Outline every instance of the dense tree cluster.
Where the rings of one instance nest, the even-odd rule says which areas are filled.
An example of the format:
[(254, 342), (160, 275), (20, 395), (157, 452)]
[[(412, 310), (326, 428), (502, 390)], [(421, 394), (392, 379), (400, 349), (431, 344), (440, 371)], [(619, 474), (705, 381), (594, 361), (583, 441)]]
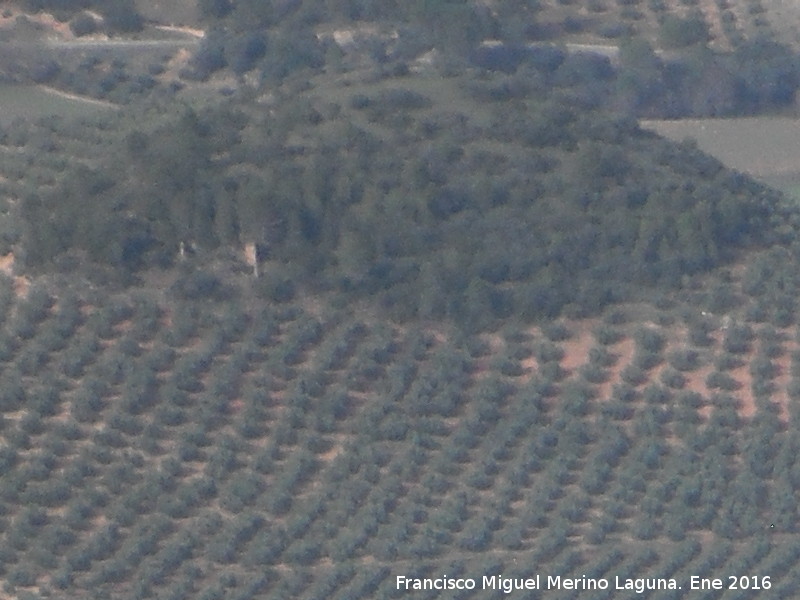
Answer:
[[(350, 92), (344, 105), (330, 102), (312, 92), (279, 99), (268, 119), (239, 102), (201, 112), (185, 109), (159, 118), (152, 129), (118, 127), (116, 160), (64, 173), (54, 193), (36, 192), (23, 201), (22, 214), (27, 225), (26, 256), (30, 265), (56, 263), (61, 256), (81, 250), (95, 261), (129, 269), (174, 263), (181, 247), (201, 253), (253, 243), (275, 271), (264, 291), (273, 298), (291, 298), (293, 291), (281, 281), (314, 282), (314, 286), (377, 299), (397, 317), (451, 318), (480, 328), (511, 315), (534, 318), (558, 313), (566, 304), (585, 312), (626, 297), (639, 284), (679, 284), (683, 275), (704, 271), (732, 257), (738, 246), (769, 240), (777, 197), (687, 145), (676, 145), (640, 131), (635, 124), (591, 105), (592, 92), (576, 74), (598, 68), (595, 60), (564, 56), (560, 62), (543, 62), (516, 74), (486, 73), (441, 84), (474, 113), (449, 110), (425, 90), (425, 80), (402, 75)], [(226, 293), (220, 283), (196, 275), (182, 281), (182, 294), (217, 296)]]
[[(569, 27), (553, 36), (542, 35), (542, 24), (537, 23), (541, 8), (538, 2), (509, 2), (490, 10), (481, 2), (434, 1), (384, 4), (376, 8), (360, 2), (311, 3), (307, 2), (202, 2), (201, 7), (215, 34), (205, 40), (186, 76), (203, 78), (227, 66), (237, 73), (254, 69), (271, 82), (301, 68), (317, 68), (346, 60), (362, 62), (365, 56), (382, 68), (410, 60), (433, 48), (457, 64), (471, 64), (512, 73), (524, 62), (540, 62), (565, 53), (553, 43), (571, 32)], [(642, 116), (660, 117), (742, 115), (791, 106), (800, 83), (796, 52), (762, 32), (737, 41), (731, 52), (709, 50), (709, 27), (699, 12), (684, 18), (669, 13), (660, 19), (659, 47), (668, 51), (657, 56), (647, 39), (631, 30), (614, 36), (621, 54), (613, 76), (615, 83), (604, 92), (608, 104)], [(369, 23), (394, 29), (392, 36), (374, 32), (360, 39), (356, 33), (355, 50), (338, 48), (332, 39), (312, 34), (313, 28), (325, 24), (342, 25), (352, 23), (355, 30), (370, 30)], [(572, 74), (587, 81), (596, 74), (585, 71)], [(287, 30), (293, 31), (294, 40), (283, 39)]]
[(645, 42), (635, 41), (621, 47), (621, 65), (612, 102), (639, 115), (665, 118), (744, 115), (758, 114), (792, 106), (800, 81), (796, 53), (790, 48), (766, 38), (757, 38), (744, 42), (728, 53), (713, 52), (704, 47), (696, 48), (672, 58), (659, 58)]
[(143, 26), (143, 19), (137, 9), (135, 0), (24, 0), (24, 7), (31, 12), (48, 11), (53, 13), (58, 17), (67, 19), (85, 9), (95, 10), (103, 16), (105, 23), (110, 30), (127, 33), (141, 30)]
[[(271, 86), (300, 71), (317, 72), (368, 67), (386, 72), (407, 71), (409, 62), (434, 49), (439, 60), (456, 70), (471, 65), (509, 73), (523, 65), (564, 60), (567, 50), (557, 42), (585, 30), (585, 17), (568, 16), (556, 28), (550, 17), (543, 19), (541, 2), (513, 1), (491, 9), (482, 2), (447, 0), (372, 4), (359, 1), (324, 1), (198, 0), (197, 9), (208, 31), (181, 77), (188, 81), (205, 80), (224, 68), (238, 77), (251, 72), (250, 84)], [(602, 53), (593, 56), (595, 65), (590, 67), (592, 54), (582, 52), (583, 62), (561, 76), (581, 80), (588, 86), (600, 67), (606, 71), (606, 85), (593, 87), (592, 94), (611, 107), (641, 116), (674, 118), (752, 114), (791, 106), (800, 83), (796, 52), (760, 30), (736, 40), (727, 51), (710, 49), (709, 25), (697, 10), (684, 17), (656, 10), (659, 26), (657, 39), (645, 35), (633, 24), (643, 19), (629, 15), (616, 23), (604, 8), (596, 11), (597, 34), (613, 39), (609, 48), (619, 47), (619, 59), (612, 62)], [(145, 25), (133, 0), (26, 0), (28, 10), (48, 10), (67, 20), (76, 36), (92, 32), (98, 25), (83, 9), (99, 11), (109, 31), (135, 32)], [(147, 93), (156, 85), (143, 68), (125, 78), (108, 76), (99, 88), (90, 75), (56, 57), (24, 67), (33, 80), (53, 80), (77, 92), (106, 98), (113, 87), (125, 88), (113, 96), (116, 102)], [(331, 31), (349, 29), (353, 42), (339, 43)], [(636, 3), (620, 3), (620, 10), (637, 12)], [(154, 62), (155, 70), (165, 68)]]

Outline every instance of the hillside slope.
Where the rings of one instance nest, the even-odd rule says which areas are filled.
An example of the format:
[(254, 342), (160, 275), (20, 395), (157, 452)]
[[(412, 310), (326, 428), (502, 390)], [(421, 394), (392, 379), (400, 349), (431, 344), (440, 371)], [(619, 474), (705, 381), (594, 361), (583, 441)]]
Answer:
[[(524, 328), (512, 324), (497, 334), (466, 337), (441, 325), (395, 325), (331, 306), (325, 296), (277, 305), (253, 297), (243, 275), (221, 302), (186, 301), (178, 284), (166, 295), (149, 285), (114, 294), (70, 278), (35, 278), (25, 298), (15, 297), (11, 281), (1, 279), (0, 374), (0, 494), (3, 591), (13, 597), (150, 598), (395, 598), (397, 576), (432, 577), (536, 576), (619, 578), (661, 578), (686, 588), (692, 575), (715, 578), (753, 569), (766, 598), (786, 597), (795, 590), (797, 547), (797, 395), (797, 255), (778, 250), (756, 256), (752, 267), (694, 283), (683, 298), (621, 306), (596, 319)], [(571, 590), (550, 590), (554, 598), (574, 597)], [(649, 598), (674, 597), (665, 589)]]
[[(622, 45), (619, 65), (593, 52), (577, 52), (550, 42), (595, 43), (608, 14), (633, 19), (660, 41), (663, 27), (649, 12), (676, 12), (668, 33), (692, 19), (685, 3), (576, 1), (406, 2), (225, 0), (200, 3), (210, 28), (181, 85), (158, 87), (125, 106), (79, 118), (16, 119), (0, 127), (0, 446), (0, 590), (11, 599), (350, 600), (507, 597), (505, 589), (483, 589), (483, 577), (608, 580), (609, 590), (552, 589), (514, 592), (519, 597), (562, 599), (797, 597), (800, 391), (800, 214), (783, 196), (720, 164), (690, 143), (673, 143), (639, 128), (629, 90), (682, 82), (674, 97), (711, 111), (732, 98), (703, 82), (732, 82), (731, 76), (761, 71), (750, 107), (789, 88), (771, 85), (786, 63), (785, 48), (760, 40), (727, 54), (709, 51), (696, 25), (668, 57), (634, 40)], [(398, 590), (398, 578), (443, 578), (475, 578), (476, 591)], [(101, 82), (135, 84), (123, 64), (85, 60), (84, 68)], [(690, 577), (718, 578), (741, 589), (691, 592)], [(209, 93), (198, 80), (233, 80), (225, 96)], [(515, 43), (480, 44), (487, 36)]]
[(371, 78), (319, 76), (306, 86), (278, 88), (264, 104), (233, 101), (205, 111), (184, 110), (156, 118), (151, 129), (132, 131), (139, 119), (106, 124), (113, 161), (96, 156), (54, 176), (55, 185), (24, 198), (21, 211), (27, 227), (21, 244), (28, 267), (52, 265), (63, 255), (80, 251), (93, 261), (129, 271), (174, 263), (181, 243), (202, 253), (257, 243), (267, 276), (369, 299), (398, 319), (445, 318), (476, 329), (513, 315), (528, 320), (557, 314), (568, 304), (575, 314), (594, 312), (609, 302), (630, 298), (642, 286), (680, 286), (681, 277), (709, 269), (735, 257), (739, 248), (771, 242), (774, 220), (784, 220), (781, 196), (743, 177), (727, 172), (719, 163), (693, 149), (666, 142), (590, 102), (593, 87), (604, 83), (581, 75), (581, 70), (603, 68), (594, 59), (556, 55), (555, 61), (530, 65), (513, 75), (468, 71), (447, 79), (432, 71)]

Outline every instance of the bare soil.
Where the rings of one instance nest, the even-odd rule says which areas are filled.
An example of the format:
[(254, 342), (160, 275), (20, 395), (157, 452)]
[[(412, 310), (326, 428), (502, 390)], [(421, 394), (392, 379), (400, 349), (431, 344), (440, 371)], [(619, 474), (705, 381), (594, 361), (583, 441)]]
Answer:
[(560, 365), (566, 372), (573, 373), (589, 362), (589, 351), (597, 344), (592, 333), (592, 329), (596, 326), (596, 321), (592, 320), (574, 322), (570, 324), (570, 328), (576, 332), (571, 338), (561, 343), (565, 353)]
[(4, 256), (0, 256), (0, 271), (10, 277), (14, 283), (14, 290), (17, 297), (26, 297), (30, 284), (30, 280), (25, 275), (16, 275), (14, 268), (14, 254), (12, 252)]

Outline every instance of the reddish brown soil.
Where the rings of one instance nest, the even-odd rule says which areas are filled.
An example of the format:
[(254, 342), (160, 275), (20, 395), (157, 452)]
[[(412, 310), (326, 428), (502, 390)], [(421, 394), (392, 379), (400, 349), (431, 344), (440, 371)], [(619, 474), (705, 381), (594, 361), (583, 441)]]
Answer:
[(0, 272), (4, 273), (13, 279), (14, 283), (14, 288), (15, 294), (19, 297), (26, 297), (30, 285), (30, 281), (27, 277), (15, 274), (14, 265), (15, 258), (13, 252), (11, 252), (4, 256), (0, 256)]
[(534, 356), (530, 356), (521, 360), (520, 363), (523, 369), (524, 373), (523, 378), (527, 379), (531, 377), (538, 369), (538, 361)]
[[(708, 347), (697, 347), (692, 344), (687, 326), (679, 323), (665, 327), (649, 321), (645, 324), (665, 335), (666, 343), (662, 353), (664, 361), (649, 371), (647, 381), (637, 386), (641, 390), (652, 382), (662, 383), (659, 376), (670, 367), (667, 358), (673, 351), (694, 348), (701, 357), (698, 366), (691, 371), (681, 372), (686, 382), (682, 389), (696, 392), (707, 400), (698, 410), (701, 417), (708, 418), (713, 408), (710, 398), (718, 391), (707, 388), (706, 379), (715, 369), (714, 364), (723, 351), (722, 344), (725, 336), (724, 323), (732, 318), (745, 322), (739, 315), (706, 315), (717, 322), (718, 328), (710, 333), (713, 342)], [(580, 369), (589, 363), (590, 350), (601, 345), (592, 333), (600, 322), (594, 318), (566, 322), (566, 326), (572, 333), (571, 337), (558, 343), (564, 352), (560, 364), (566, 375), (566, 380), (580, 376)], [(789, 398), (787, 390), (791, 380), (791, 357), (800, 347), (793, 329), (786, 328), (780, 331), (782, 351), (772, 361), (777, 370), (772, 382), (774, 389), (770, 399), (777, 406), (780, 418), (786, 421), (789, 417)], [(605, 348), (616, 357), (614, 364), (606, 368), (607, 380), (596, 385), (596, 398), (601, 402), (611, 398), (614, 386), (622, 382), (621, 373), (634, 360), (636, 344), (631, 334), (634, 326), (619, 326), (629, 334)], [(742, 366), (730, 370), (726, 373), (738, 382), (739, 388), (728, 394), (735, 399), (738, 411), (743, 419), (752, 419), (759, 410), (752, 390), (753, 378), (750, 372), (750, 362), (761, 350), (758, 338), (758, 325), (752, 324), (757, 338), (748, 356), (742, 356)], [(487, 355), (475, 360), (475, 376), (479, 378), (486, 375), (491, 369), (492, 361), (505, 349), (506, 341), (499, 334), (483, 336), (490, 349)], [(523, 372), (521, 380), (529, 379), (538, 369), (536, 358), (532, 356), (520, 360)], [(528, 330), (534, 344), (546, 338), (538, 328)], [(731, 269), (731, 276), (738, 280), (742, 273), (741, 269)]]
[(635, 350), (635, 342), (631, 337), (626, 337), (609, 348), (612, 353), (617, 357), (615, 364), (609, 368), (610, 375), (608, 380), (601, 385), (598, 398), (602, 400), (610, 399), (613, 386), (621, 381), (621, 373), (624, 368), (631, 363)]
[(740, 415), (745, 418), (752, 418), (757, 411), (755, 399), (752, 393), (752, 384), (753, 380), (749, 370), (749, 365), (747, 364), (729, 371), (728, 374), (736, 380), (742, 386), (733, 394), (740, 400), (739, 409)]
[(573, 373), (582, 366), (588, 363), (589, 357), (589, 352), (597, 343), (595, 340), (588, 322), (581, 322), (575, 327), (576, 333), (569, 339), (560, 344), (564, 350), (564, 356), (561, 362), (561, 367), (569, 373)]

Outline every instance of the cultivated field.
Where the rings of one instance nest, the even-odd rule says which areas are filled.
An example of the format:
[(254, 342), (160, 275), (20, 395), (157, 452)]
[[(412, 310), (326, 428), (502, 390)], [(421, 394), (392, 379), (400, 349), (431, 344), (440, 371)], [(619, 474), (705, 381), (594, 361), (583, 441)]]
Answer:
[(748, 118), (661, 120), (642, 121), (641, 126), (675, 141), (695, 140), (699, 148), (718, 159), (727, 166), (762, 180), (796, 196), (798, 181), (800, 177), (800, 119), (792, 117), (754, 117)]
[[(566, 318), (532, 325), (507, 318), (490, 331), (474, 335), (433, 320), (393, 321), (373, 305), (352, 307), (341, 297), (292, 287), (277, 294), (269, 259), (258, 282), (231, 249), (188, 256), (174, 267), (122, 276), (97, 266), (91, 281), (81, 279), (82, 254), (66, 252), (46, 273), (25, 272), (19, 213), (75, 172), (86, 179), (86, 190), (108, 184), (89, 168), (138, 140), (113, 119), (87, 124), (106, 108), (52, 94), (38, 87), (0, 89), (4, 125), (0, 145), (0, 335), (0, 588), (3, 598), (77, 598), (91, 600), (352, 600), (510, 597), (499, 590), (447, 594), (397, 591), (396, 577), (546, 576), (673, 580), (684, 589), (639, 593), (633, 589), (581, 592), (564, 589), (511, 597), (574, 600), (788, 598), (797, 597), (800, 472), (800, 330), (797, 257), (787, 245), (739, 254), (740, 262), (703, 276), (680, 276), (674, 292), (641, 291), (640, 301), (617, 305), (591, 318)], [(765, 177), (800, 173), (794, 121), (644, 123), (669, 137), (698, 136), (698, 145), (738, 168)], [(358, 75), (327, 74), (287, 96), (300, 107), (295, 118), (323, 124), (327, 104), (366, 103), (350, 119), (378, 141), (391, 140), (392, 131), (413, 131), (382, 104), (395, 84)], [(689, 2), (546, 1), (542, 17), (560, 25), (577, 14), (587, 26), (570, 34), (577, 43), (620, 37), (593, 16), (608, 14), (654, 35), (665, 10), (689, 14)], [(464, 95), (456, 79), (422, 73), (410, 87), (437, 102), (414, 109), (431, 120), (444, 108), (468, 114), (473, 125), (491, 125), (492, 112)], [(688, 592), (689, 576), (722, 577), (755, 577), (759, 589)], [(730, 10), (743, 28), (756, 25), (756, 2), (699, 3), (712, 20)], [(314, 138), (287, 135), (284, 144), (263, 152), (310, 154)], [(529, 153), (511, 136), (490, 142), (495, 158)], [(14, 119), (74, 112), (86, 120), (49, 119), (22, 126)], [(249, 109), (273, 119), (269, 95)], [(556, 165), (571, 153), (548, 150), (541, 155)], [(150, 128), (171, 117), (142, 111)], [(458, 137), (441, 151), (474, 150)], [(41, 236), (26, 247), (37, 251), (54, 241)], [(670, 191), (695, 178), (665, 179)], [(639, 195), (627, 193), (617, 201), (635, 203)], [(718, 211), (703, 224), (713, 229)], [(607, 184), (622, 188), (611, 172)]]
[[(340, 308), (323, 295), (279, 302), (257, 290), (245, 266), (222, 278), (221, 296), (189, 298), (203, 283), (179, 272), (155, 274), (141, 285), (115, 292), (55, 275), (0, 280), (0, 577), (5, 593), (14, 597), (149, 598), (396, 598), (395, 576), (529, 576), (534, 572), (566, 576), (675, 577), (683, 586), (690, 575), (721, 576), (738, 571), (772, 577), (774, 585), (762, 598), (780, 598), (793, 588), (797, 556), (796, 449), (800, 387), (795, 270), (786, 256), (751, 256), (747, 265), (709, 278), (688, 279), (681, 295), (619, 307), (593, 319), (568, 320), (532, 327), (509, 322), (497, 332), (467, 336), (438, 323), (394, 324), (365, 311)], [(15, 201), (32, 188), (52, 186), (66, 168), (92, 162), (116, 134), (52, 120), (28, 128), (6, 128), (2, 189), (11, 200), (0, 223), (0, 242), (14, 247)], [(639, 598), (633, 590), (590, 597)], [(552, 598), (575, 597), (564, 589), (547, 593)]]
[[(621, 306), (596, 319), (557, 322), (530, 329), (515, 327), (467, 338), (445, 328), (402, 327), (328, 307), (326, 298), (277, 304), (252, 297), (244, 274), (224, 302), (183, 300), (147, 287), (111, 295), (80, 291), (61, 281), (34, 277), (24, 296), (15, 296), (13, 281), (1, 279), (0, 342), (0, 493), (3, 590), (18, 597), (165, 598), (394, 598), (395, 576), (529, 576), (534, 573), (603, 577), (667, 577), (686, 585), (689, 575), (720, 576), (739, 571), (772, 577), (772, 588), (759, 597), (780, 598), (793, 584), (797, 556), (794, 466), (797, 413), (792, 403), (800, 396), (800, 355), (793, 306), (758, 279), (760, 265), (733, 271), (713, 285), (695, 280), (681, 299)], [(633, 590), (591, 597), (639, 598)], [(564, 589), (547, 597), (574, 598)], [(648, 597), (676, 598), (666, 591)]]
[(537, 32), (542, 37), (555, 36), (573, 42), (596, 42), (622, 39), (631, 34), (640, 35), (659, 45), (661, 26), (667, 16), (700, 17), (708, 29), (712, 47), (723, 50), (735, 47), (741, 40), (764, 36), (795, 45), (799, 43), (797, 32), (800, 25), (800, 12), (792, 0), (694, 0), (690, 1), (672, 0), (542, 0), (537, 15)]

